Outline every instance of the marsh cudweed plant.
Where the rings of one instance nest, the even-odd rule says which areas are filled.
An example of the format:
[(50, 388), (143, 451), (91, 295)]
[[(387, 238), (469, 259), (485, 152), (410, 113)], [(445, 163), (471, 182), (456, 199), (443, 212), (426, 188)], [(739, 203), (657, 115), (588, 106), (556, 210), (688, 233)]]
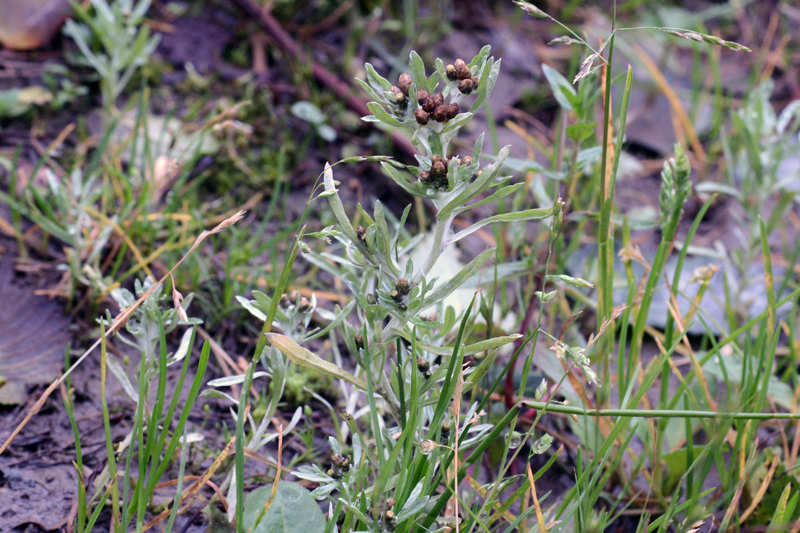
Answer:
[[(352, 409), (359, 407), (353, 399), (365, 393), (367, 406), (352, 415), (346, 413), (338, 438), (331, 437), (332, 463), (301, 466), (294, 475), (320, 484), (312, 494), (320, 500), (337, 494), (337, 508), (331, 508), (329, 530), (344, 511), (347, 523), (374, 531), (404, 530), (421, 517), (440, 484), (445, 454), (455, 445), (465, 448), (492, 441), (504, 428), (481, 423), (477, 402), (460, 410), (461, 396), (485, 377), (500, 347), (513, 342), (519, 335), (492, 337), (469, 345), (463, 335), (473, 307), (459, 312), (443, 302), (471, 277), (478, 277), (495, 251), (484, 250), (451, 279), (438, 280), (435, 265), (447, 248), (487, 225), (550, 218), (555, 207), (549, 206), (480, 218), (471, 209), (516, 193), (523, 184), (509, 185), (510, 176), (500, 175), (511, 148), (503, 147), (490, 164), (482, 164), (483, 134), (471, 150), (458, 154), (449, 149), (452, 140), (486, 102), (500, 74), (500, 61), (493, 58), (487, 45), (469, 62), (457, 58), (451, 65), (437, 59), (435, 69), (428, 73), (418, 53), (411, 52), (408, 73), (401, 74), (394, 85), (366, 64), (367, 80), (358, 80), (374, 101), (367, 105), (373, 114), (363, 120), (411, 130), (417, 165), (404, 165), (387, 157), (353, 158), (342, 162), (379, 161), (386, 175), (409, 194), (430, 203), (437, 214), (430, 234), (409, 235), (405, 225), (412, 206), (408, 205), (397, 222), (377, 200), (370, 213), (361, 205), (349, 213), (339, 196), (333, 166), (325, 165), (319, 198), (328, 202), (338, 224), (311, 235), (330, 242), (330, 252), (318, 253), (302, 242), (303, 258), (342, 281), (354, 298), (346, 308), (327, 312), (295, 297), (281, 296), (273, 324), (283, 334), (271, 333), (262, 359), (273, 377), (284, 371), (287, 361), (340, 378)], [(324, 336), (330, 338), (337, 364), (329, 363), (301, 345)], [(265, 321), (273, 301), (262, 293), (254, 293), (255, 300), (239, 299), (251, 313)], [(341, 338), (359, 367), (353, 374), (343, 370), (336, 346)], [(492, 353), (473, 368), (462, 370), (465, 356)], [(307, 318), (315, 312), (328, 326), (310, 331)], [(355, 422), (357, 417), (367, 417), (371, 435), (363, 435)], [(456, 233), (453, 222), (460, 216), (473, 223)], [(427, 245), (422, 261), (413, 262), (410, 251)], [(351, 456), (343, 452), (346, 434), (352, 433)], [(251, 431), (260, 425), (251, 419)], [(382, 413), (392, 415), (389, 423)]]
[(92, 12), (82, 3), (74, 6), (76, 16), (80, 23), (70, 20), (65, 23), (64, 33), (73, 39), (79, 50), (80, 54), (73, 54), (70, 58), (74, 64), (93, 68), (99, 77), (104, 109), (111, 114), (116, 112), (116, 101), (140, 67), (146, 63), (158, 44), (160, 36), (151, 34), (149, 27), (143, 23), (151, 0), (121, 0), (110, 3), (105, 0), (91, 0)]

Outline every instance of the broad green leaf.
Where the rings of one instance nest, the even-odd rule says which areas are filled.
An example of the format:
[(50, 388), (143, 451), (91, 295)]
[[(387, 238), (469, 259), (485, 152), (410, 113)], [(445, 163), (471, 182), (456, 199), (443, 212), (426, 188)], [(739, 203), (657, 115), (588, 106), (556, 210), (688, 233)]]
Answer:
[[(298, 484), (289, 482), (279, 482), (276, 491), (275, 496), (261, 522), (253, 529), (253, 533), (321, 533), (325, 530), (326, 522), (325, 518), (317, 503), (306, 489)], [(243, 521), (244, 530), (249, 531), (255, 525), (265, 506), (270, 501), (272, 490), (272, 485), (265, 485), (249, 493), (245, 499)]]
[(561, 107), (568, 111), (575, 111), (575, 104), (577, 101), (577, 94), (572, 84), (562, 75), (558, 71), (547, 65), (543, 64), (542, 68), (555, 98)]
[(473, 386), (477, 384), (486, 377), (486, 376), (496, 360), (499, 353), (499, 350), (491, 350), (485, 358), (465, 380), (464, 391), (465, 393)]
[(266, 333), (265, 335), (271, 344), (277, 348), (295, 364), (313, 370), (321, 372), (346, 381), (364, 390), (367, 388), (366, 383), (335, 365), (322, 359), (317, 355), (302, 347), (289, 337), (274, 333)]
[(582, 142), (590, 137), (594, 134), (597, 123), (593, 123), (572, 124), (566, 127), (566, 135), (575, 142)]

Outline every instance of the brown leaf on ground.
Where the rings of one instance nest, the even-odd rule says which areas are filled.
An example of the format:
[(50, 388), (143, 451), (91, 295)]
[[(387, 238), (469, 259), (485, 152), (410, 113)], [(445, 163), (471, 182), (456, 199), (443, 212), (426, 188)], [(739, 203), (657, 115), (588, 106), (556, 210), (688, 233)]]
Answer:
[(59, 304), (34, 294), (35, 287), (25, 286), (16, 279), (12, 264), (11, 252), (0, 255), (0, 374), (7, 382), (0, 387), (0, 403), (18, 403), (25, 400), (25, 384), (46, 384), (57, 377), (64, 355), (64, 351), (69, 340), (68, 323)]

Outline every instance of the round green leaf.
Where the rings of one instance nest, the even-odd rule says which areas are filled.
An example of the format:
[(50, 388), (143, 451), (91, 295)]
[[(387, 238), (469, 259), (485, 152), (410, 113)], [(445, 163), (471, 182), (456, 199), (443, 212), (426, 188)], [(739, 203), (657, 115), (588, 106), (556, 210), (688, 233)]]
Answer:
[[(287, 482), (279, 482), (274, 501), (256, 529), (252, 533), (323, 533), (326, 523), (324, 516), (317, 503), (307, 490), (298, 484)], [(245, 499), (243, 520), (245, 531), (249, 531), (254, 524), (270, 497), (272, 489), (272, 485), (266, 485), (249, 493)]]

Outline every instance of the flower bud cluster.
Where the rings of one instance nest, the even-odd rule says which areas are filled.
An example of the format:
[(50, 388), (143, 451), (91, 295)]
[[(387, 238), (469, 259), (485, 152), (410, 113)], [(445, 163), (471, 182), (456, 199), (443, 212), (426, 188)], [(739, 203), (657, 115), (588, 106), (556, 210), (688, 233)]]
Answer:
[(279, 304), (282, 310), (289, 311), (294, 307), (300, 314), (306, 314), (312, 311), (312, 303), (306, 298), (301, 296), (297, 290), (293, 290), (288, 294), (282, 294)]
[(408, 100), (409, 92), (412, 82), (412, 78), (406, 73), (400, 75), (396, 86), (392, 86), (390, 90), (394, 98), (395, 102), (401, 110), (405, 110), (408, 105)]
[(432, 372), (430, 369), (430, 364), (425, 358), (421, 357), (417, 359), (417, 368), (420, 373), (422, 373), (424, 378), (428, 379), (432, 376)]
[(407, 298), (411, 291), (411, 283), (405, 278), (400, 278), (393, 289), (391, 290), (390, 295), (392, 299), (403, 310), (405, 310)]
[(450, 438), (452, 426), (450, 422), (445, 421), (442, 425), (440, 435), (440, 444), (444, 446), (448, 444)]
[(415, 117), (418, 124), (422, 125), (426, 125), (431, 119), (437, 122), (444, 123), (456, 117), (459, 112), (459, 107), (457, 103), (444, 104), (444, 97), (442, 93), (430, 94), (425, 89), (420, 89), (417, 93), (417, 100), (420, 107), (415, 113)]
[(386, 531), (390, 532), (394, 532), (397, 528), (397, 519), (395, 514), (392, 509), (395, 503), (394, 498), (390, 497), (385, 502), (385, 510), (382, 517), (384, 526)]
[(421, 171), (419, 174), (419, 180), (423, 183), (429, 184), (436, 189), (448, 189), (448, 182), (447, 177), (449, 166), (449, 161), (436, 154), (431, 159), (431, 167), (429, 171)]
[(478, 89), (479, 79), (477, 76), (473, 76), (465, 61), (461, 59), (457, 59), (454, 64), (447, 65), (445, 69), (447, 76), (450, 81), (454, 81), (458, 80), (458, 90), (463, 94), (469, 94)]
[(371, 513), (371, 517), (375, 522), (375, 526), (378, 526), (373, 531), (383, 531), (392, 532), (396, 531), (398, 524), (395, 512), (392, 509), (395, 504), (394, 498), (390, 497), (383, 501), (382, 502), (378, 509), (373, 509)]
[(332, 462), (332, 467), (327, 472), (327, 474), (335, 479), (340, 479), (351, 469), (351, 460), (349, 456), (343, 456), (334, 452), (331, 460)]
[[(436, 189), (449, 189), (448, 179), (449, 165), (449, 160), (443, 158), (437, 154), (431, 158), (431, 167), (429, 171), (421, 171), (419, 174), (419, 181), (429, 185)], [(474, 162), (471, 156), (467, 156), (462, 159), (457, 159), (456, 163), (460, 165), (469, 166)]]

